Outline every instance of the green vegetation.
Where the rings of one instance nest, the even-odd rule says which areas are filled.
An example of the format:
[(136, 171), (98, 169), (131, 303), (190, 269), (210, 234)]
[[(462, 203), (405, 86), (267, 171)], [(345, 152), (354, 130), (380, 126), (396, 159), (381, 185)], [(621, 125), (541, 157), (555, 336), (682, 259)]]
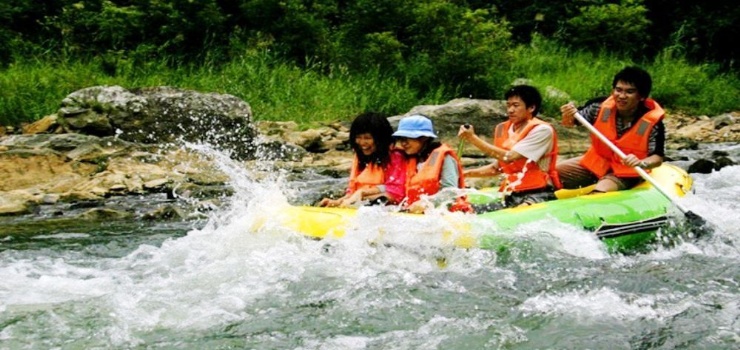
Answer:
[(432, 0), (233, 0), (65, 0), (54, 1), (12, 0), (0, 4), (0, 125), (18, 125), (55, 112), (64, 96), (79, 89), (97, 85), (119, 85), (127, 89), (162, 85), (232, 94), (250, 103), (258, 120), (294, 120), (305, 126), (318, 122), (348, 120), (362, 111), (373, 110), (388, 114), (403, 114), (415, 105), (444, 103), (458, 97), (497, 99), (511, 83), (523, 79), (545, 92), (545, 115), (557, 115), (558, 106), (566, 101), (581, 102), (608, 93), (612, 75), (627, 64), (638, 64), (651, 72), (655, 80), (653, 95), (667, 110), (712, 115), (739, 109), (740, 79), (735, 68), (738, 46), (724, 44), (724, 39), (739, 36), (737, 20), (740, 7), (707, 3), (691, 4), (661, 0), (524, 0), (520, 1)]
[(87, 87), (99, 85), (117, 85), (130, 89), (138, 87), (165, 85), (194, 90), (232, 94), (249, 102), (258, 120), (291, 120), (306, 126), (319, 122), (351, 119), (356, 114), (367, 109), (391, 114), (406, 110), (420, 103), (437, 103), (444, 100), (446, 93), (443, 89), (431, 90), (424, 96), (420, 97), (408, 85), (391, 78), (385, 77), (377, 70), (352, 74), (340, 70), (326, 74), (311, 68), (302, 68), (270, 58), (267, 54), (247, 53), (237, 60), (220, 65), (187, 65), (172, 67), (165, 61), (151, 62), (144, 66), (121, 70), (114, 76), (104, 75), (99, 61), (75, 62), (52, 64), (37, 61), (15, 64), (5, 70), (0, 78), (0, 125), (14, 125), (35, 120), (57, 111), (61, 101), (71, 92)]
[[(250, 103), (257, 120), (293, 120), (304, 126), (339, 120), (350, 120), (355, 115), (367, 110), (379, 111), (391, 115), (405, 113), (415, 105), (444, 103), (453, 98), (460, 97), (452, 87), (440, 85), (421, 94), (406, 83), (374, 69), (363, 73), (353, 73), (339, 69), (327, 73), (316, 67), (299, 67), (276, 59), (264, 53), (247, 52), (241, 57), (225, 64), (187, 65), (172, 67), (164, 60), (119, 70), (115, 77), (104, 74), (99, 60), (53, 64), (36, 61), (15, 64), (4, 70), (0, 77), (0, 126), (32, 121), (56, 111), (62, 98), (75, 90), (96, 85), (118, 85), (128, 88), (165, 85), (197, 90), (232, 94)], [(545, 94), (544, 115), (557, 116), (560, 104), (569, 101), (584, 102), (593, 97), (608, 94), (613, 74), (628, 63), (610, 56), (570, 51), (551, 42), (537, 40), (533, 45), (518, 47), (512, 51), (512, 67), (504, 75), (509, 83), (521, 78), (536, 86)], [(670, 111), (712, 115), (740, 109), (740, 79), (735, 75), (718, 73), (713, 65), (691, 65), (684, 60), (664, 54), (653, 63), (644, 65), (654, 76), (654, 97)], [(552, 89), (562, 92), (565, 96), (546, 93)], [(478, 98), (498, 99), (502, 96), (472, 96)]]
[[(595, 54), (581, 50), (577, 51), (563, 47), (554, 42), (535, 37), (531, 45), (518, 47), (516, 51), (511, 75), (513, 79), (526, 78), (544, 93), (544, 115), (559, 116), (559, 106), (568, 101), (583, 103), (594, 97), (608, 95), (610, 91), (613, 75), (626, 65), (636, 64), (636, 62), (605, 53)], [(721, 113), (740, 110), (740, 78), (737, 74), (721, 72), (716, 64), (690, 64), (684, 57), (677, 57), (667, 48), (654, 61), (640, 65), (651, 73), (653, 80), (653, 89), (651, 96), (670, 112), (680, 112), (692, 114), (716, 115)], [(562, 96), (546, 92), (552, 88), (568, 95)]]

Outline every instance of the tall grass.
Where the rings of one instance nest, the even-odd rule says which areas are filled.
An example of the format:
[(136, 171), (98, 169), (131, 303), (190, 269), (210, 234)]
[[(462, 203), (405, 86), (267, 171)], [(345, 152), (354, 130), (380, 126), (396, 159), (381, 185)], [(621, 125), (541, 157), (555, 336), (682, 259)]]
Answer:
[(30, 122), (57, 111), (62, 99), (70, 93), (83, 88), (98, 85), (119, 85), (128, 89), (140, 87), (166, 85), (206, 92), (230, 93), (249, 103), (257, 120), (293, 120), (305, 127), (329, 121), (350, 120), (359, 113), (370, 110), (389, 114), (402, 113), (421, 103), (444, 103), (444, 89), (438, 89), (422, 97), (406, 84), (374, 70), (361, 74), (351, 74), (339, 67), (327, 74), (317, 68), (301, 69), (260, 53), (247, 52), (240, 57), (225, 64), (211, 64), (174, 66), (166, 60), (153, 61), (142, 64), (124, 61), (117, 62), (115, 74), (111, 75), (100, 60), (53, 63), (38, 61), (28, 61), (15, 64), (0, 72), (0, 125), (15, 125), (22, 122)]
[(68, 93), (93, 84), (102, 84), (104, 79), (99, 71), (89, 65), (72, 63), (62, 64), (51, 64), (34, 60), (12, 65), (0, 72), (0, 125), (13, 125), (21, 122), (32, 121), (56, 111), (61, 101)]
[(443, 99), (440, 93), (419, 97), (416, 91), (398, 80), (385, 76), (377, 70), (370, 70), (362, 74), (351, 74), (340, 67), (334, 69), (327, 73), (316, 67), (301, 69), (285, 64), (274, 64), (263, 55), (247, 54), (238, 59), (228, 63), (221, 69), (218, 79), (226, 91), (240, 97), (252, 104), (257, 119), (274, 120), (291, 120), (307, 126), (320, 122), (340, 120), (350, 120), (360, 112), (371, 110), (388, 114), (403, 113), (421, 102), (440, 103)]
[[(351, 74), (341, 67), (333, 67), (328, 73), (324, 67), (297, 68), (265, 53), (246, 51), (225, 63), (214, 63), (177, 65), (166, 59), (139, 61), (118, 60), (112, 63), (103, 59), (77, 60), (32, 59), (20, 61), (0, 70), (0, 125), (15, 125), (36, 120), (57, 110), (62, 99), (70, 93), (83, 88), (98, 85), (119, 85), (125, 88), (166, 85), (200, 91), (232, 94), (250, 103), (256, 120), (295, 121), (305, 127), (338, 120), (349, 120), (359, 113), (372, 110), (392, 115), (405, 113), (415, 105), (444, 103), (453, 98), (457, 86), (442, 86), (425, 89), (431, 93), (422, 95), (406, 83), (403, 77), (391, 77), (378, 70), (371, 69), (361, 74)], [(543, 111), (546, 116), (558, 116), (560, 105), (568, 101), (582, 103), (591, 98), (609, 94), (612, 76), (625, 65), (634, 64), (609, 54), (597, 55), (563, 48), (550, 41), (535, 39), (532, 44), (514, 49), (512, 67), (507, 74), (512, 82), (522, 78), (541, 89), (544, 96)], [(736, 74), (719, 73), (713, 65), (693, 65), (667, 51), (653, 61), (641, 65), (652, 74), (654, 80), (652, 96), (670, 112), (713, 115), (740, 110), (740, 80)]]

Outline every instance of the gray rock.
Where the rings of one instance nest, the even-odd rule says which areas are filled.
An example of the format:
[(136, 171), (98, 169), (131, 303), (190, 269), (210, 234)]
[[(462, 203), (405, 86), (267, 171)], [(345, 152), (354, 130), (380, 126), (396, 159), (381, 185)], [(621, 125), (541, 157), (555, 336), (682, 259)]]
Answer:
[(461, 98), (452, 100), (445, 104), (441, 105), (423, 105), (414, 107), (408, 112), (403, 115), (391, 117), (389, 120), (394, 128), (397, 128), (398, 122), (403, 117), (417, 114), (421, 114), (430, 118), (433, 122), (435, 130), (440, 139), (446, 142), (456, 140), (457, 135), (460, 125), (465, 124), (469, 124), (473, 125), (479, 135), (486, 136), (492, 133), (493, 127), (507, 118), (506, 107), (506, 101), (496, 100), (486, 100)]
[(186, 219), (188, 215), (184, 210), (175, 205), (167, 204), (169, 205), (164, 205), (149, 212), (146, 213), (141, 217), (145, 220), (155, 221), (170, 220), (179, 220)]
[(132, 218), (133, 214), (124, 211), (105, 208), (95, 208), (87, 211), (77, 216), (79, 219), (96, 221), (113, 220), (125, 219)]
[(58, 111), (59, 121), (68, 131), (99, 136), (117, 136), (122, 140), (140, 143), (154, 143), (159, 144), (184, 142), (207, 143), (220, 147), (236, 158), (243, 159), (254, 158), (254, 150), (252, 141), (256, 133), (251, 123), (252, 114), (250, 105), (235, 96), (226, 94), (206, 93), (169, 87), (157, 87), (143, 88), (129, 91), (119, 86), (96, 86), (73, 92), (62, 101), (62, 106)]

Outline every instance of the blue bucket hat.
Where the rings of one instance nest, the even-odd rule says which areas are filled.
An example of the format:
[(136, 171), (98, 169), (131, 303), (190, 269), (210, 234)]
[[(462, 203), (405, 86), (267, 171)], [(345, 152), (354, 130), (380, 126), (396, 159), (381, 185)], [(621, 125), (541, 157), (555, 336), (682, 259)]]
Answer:
[(421, 115), (414, 115), (400, 119), (397, 131), (393, 133), (393, 137), (419, 138), (423, 136), (437, 138), (437, 135), (434, 133), (433, 128), (432, 121), (426, 117)]

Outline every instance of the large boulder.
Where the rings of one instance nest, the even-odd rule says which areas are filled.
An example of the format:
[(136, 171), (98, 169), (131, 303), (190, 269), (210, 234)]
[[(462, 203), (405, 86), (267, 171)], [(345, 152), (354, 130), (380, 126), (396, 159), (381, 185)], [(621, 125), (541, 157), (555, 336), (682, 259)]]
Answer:
[[(435, 130), (441, 141), (445, 142), (453, 146), (460, 144), (457, 135), (460, 125), (469, 124), (475, 128), (476, 134), (487, 141), (492, 142), (493, 128), (498, 124), (508, 119), (506, 100), (495, 100), (460, 98), (440, 105), (423, 105), (414, 107), (408, 112), (402, 115), (390, 117), (389, 120), (394, 128), (397, 128), (398, 121), (404, 117), (416, 114), (421, 114), (430, 118), (433, 122)], [(550, 118), (538, 116), (554, 125), (560, 139), (560, 153), (568, 155), (582, 153), (587, 149), (590, 143), (587, 131), (582, 128), (564, 128)], [(484, 156), (477, 148), (465, 144), (463, 148), (464, 155), (479, 157)]]
[(422, 105), (414, 107), (408, 112), (399, 116), (390, 117), (389, 120), (394, 128), (397, 128), (398, 122), (401, 118), (416, 114), (421, 114), (430, 118), (433, 122), (435, 131), (441, 140), (445, 141), (450, 141), (455, 139), (460, 125), (465, 124), (471, 124), (476, 128), (476, 132), (482, 135), (486, 135), (491, 133), (495, 125), (507, 119), (506, 105), (506, 101), (498, 100), (488, 100), (478, 99), (460, 98), (449, 101), (445, 104), (439, 105)]
[(128, 90), (118, 86), (95, 86), (73, 92), (64, 99), (57, 113), (59, 123), (69, 131), (98, 136), (116, 136), (124, 140), (139, 143), (153, 143), (160, 144), (184, 141), (195, 143), (208, 143), (229, 151), (236, 158), (243, 159), (254, 158), (254, 149), (252, 142), (256, 132), (251, 123), (252, 113), (251, 108), (246, 102), (232, 95), (213, 93), (206, 93), (164, 86)]

